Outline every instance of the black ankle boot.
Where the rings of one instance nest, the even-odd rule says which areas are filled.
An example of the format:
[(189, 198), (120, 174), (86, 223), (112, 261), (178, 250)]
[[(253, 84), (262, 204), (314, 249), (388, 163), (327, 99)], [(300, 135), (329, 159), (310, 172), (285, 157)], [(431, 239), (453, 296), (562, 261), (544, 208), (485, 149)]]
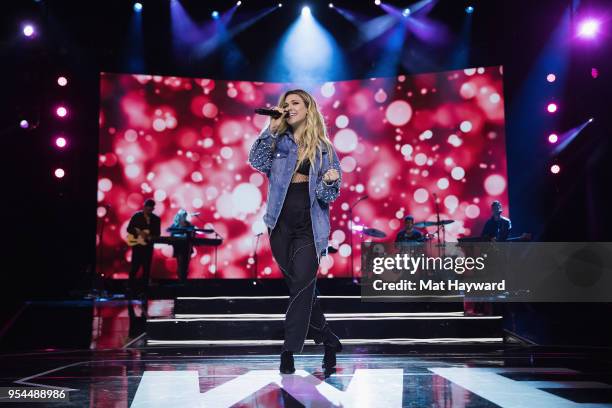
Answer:
[(280, 367), (279, 369), (282, 374), (293, 374), (295, 371), (294, 363), (293, 352), (285, 350), (286, 351), (282, 351), (280, 358), (281, 362), (280, 363)]
[(341, 352), (342, 350), (342, 345), (339, 339), (331, 330), (327, 325), (322, 332), (323, 341), (325, 349), (322, 367), (328, 370), (333, 369), (336, 365), (336, 353)]
[(325, 345), (324, 357), (323, 358), (322, 366), (326, 371), (334, 369), (336, 365), (336, 354), (337, 350), (336, 348), (331, 346)]

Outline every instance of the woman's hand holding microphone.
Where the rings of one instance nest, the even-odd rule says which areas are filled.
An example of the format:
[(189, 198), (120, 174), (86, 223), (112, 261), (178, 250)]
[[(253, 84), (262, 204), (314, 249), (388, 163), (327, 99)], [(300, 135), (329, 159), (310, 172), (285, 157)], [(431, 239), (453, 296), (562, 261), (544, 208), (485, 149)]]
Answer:
[(270, 122), (269, 129), (273, 134), (276, 134), (281, 124), (285, 121), (286, 117), (287, 111), (282, 109), (278, 107), (274, 107), (270, 109), (280, 112), (282, 115), (278, 118), (276, 118), (276, 119), (272, 117)]

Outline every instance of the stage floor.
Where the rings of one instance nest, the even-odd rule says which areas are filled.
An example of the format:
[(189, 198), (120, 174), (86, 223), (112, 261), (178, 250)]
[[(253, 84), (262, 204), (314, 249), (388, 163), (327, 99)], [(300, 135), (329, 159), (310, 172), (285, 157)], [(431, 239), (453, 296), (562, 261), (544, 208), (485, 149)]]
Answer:
[(309, 346), (296, 359), (296, 373), (292, 375), (278, 375), (277, 347), (211, 347), (203, 349), (147, 347), (118, 350), (74, 351), (53, 351), (0, 355), (0, 373), (3, 387), (40, 386), (69, 389), (70, 403), (44, 405), (39, 403), (31, 406), (94, 407), (302, 407), (355, 406), (366, 407), (612, 407), (612, 351), (608, 349), (581, 349), (474, 345), (470, 346), (387, 346), (369, 347), (347, 346), (339, 356), (336, 373), (324, 373), (321, 368), (321, 347)]

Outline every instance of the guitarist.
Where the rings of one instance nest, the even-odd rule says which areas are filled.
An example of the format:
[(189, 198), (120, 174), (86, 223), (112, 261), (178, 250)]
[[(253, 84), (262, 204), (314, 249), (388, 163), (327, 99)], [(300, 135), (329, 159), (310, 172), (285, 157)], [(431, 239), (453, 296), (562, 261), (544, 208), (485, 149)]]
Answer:
[(143, 270), (143, 275), (139, 293), (145, 294), (148, 287), (151, 265), (153, 254), (153, 239), (160, 236), (160, 229), (161, 221), (159, 217), (153, 213), (155, 206), (155, 201), (151, 199), (147, 199), (144, 203), (143, 210), (135, 213), (131, 218), (127, 228), (127, 232), (139, 240), (140, 244), (132, 246), (132, 260), (131, 269), (129, 275), (129, 292), (130, 296), (136, 295), (136, 276), (141, 266)]
[(491, 218), (486, 223), (481, 234), (484, 241), (502, 242), (507, 240), (512, 226), (510, 219), (502, 216), (502, 205), (498, 200), (492, 202), (491, 206), (492, 214)]

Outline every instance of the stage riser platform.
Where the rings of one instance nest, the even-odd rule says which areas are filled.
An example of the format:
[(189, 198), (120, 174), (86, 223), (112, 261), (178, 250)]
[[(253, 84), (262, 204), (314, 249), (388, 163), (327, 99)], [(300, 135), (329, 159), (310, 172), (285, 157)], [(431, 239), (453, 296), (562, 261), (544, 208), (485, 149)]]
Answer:
[[(379, 320), (334, 319), (330, 318), (329, 323), (333, 330), (342, 338), (365, 339), (396, 338), (462, 338), (466, 340), (484, 338), (502, 338), (502, 318), (467, 317), (461, 318), (420, 317), (418, 318)], [(147, 325), (147, 340), (283, 340), (283, 320), (279, 318), (275, 320), (267, 320), (255, 319), (248, 320), (190, 319), (168, 319), (148, 320)]]
[[(216, 314), (270, 313), (275, 314), (284, 313), (288, 304), (288, 297), (265, 297), (255, 298), (233, 297), (204, 298), (188, 297), (178, 297), (175, 301), (174, 314), (178, 316), (189, 315)], [(319, 298), (325, 313), (360, 313), (421, 312), (463, 312), (463, 301), (447, 302), (429, 302), (421, 301), (399, 302), (362, 302), (360, 297), (346, 297), (324, 296)]]

